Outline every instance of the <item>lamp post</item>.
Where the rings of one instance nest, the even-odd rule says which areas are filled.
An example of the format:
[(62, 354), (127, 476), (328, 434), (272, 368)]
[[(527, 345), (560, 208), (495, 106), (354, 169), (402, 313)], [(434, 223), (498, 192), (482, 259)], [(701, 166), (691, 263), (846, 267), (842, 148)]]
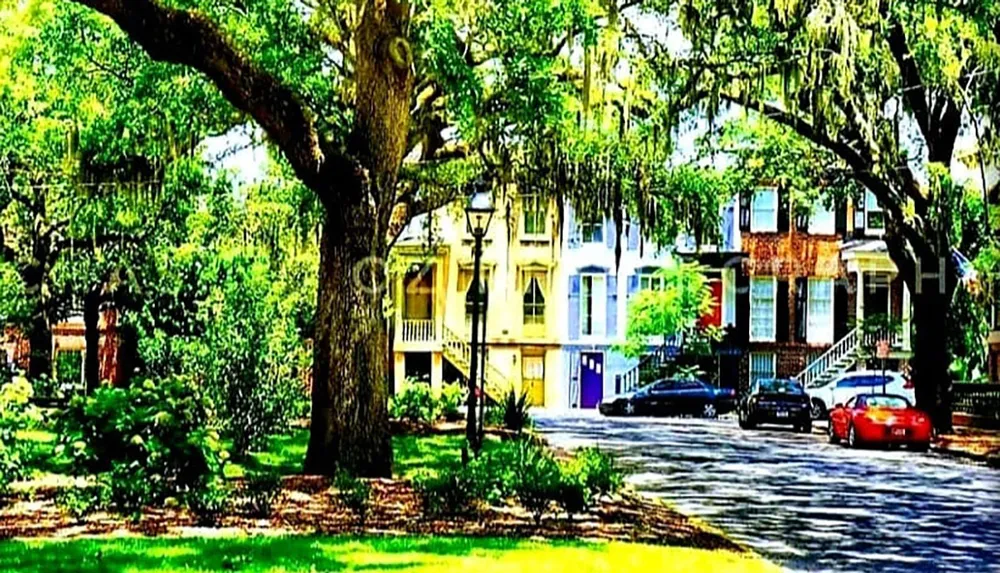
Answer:
[[(479, 314), (484, 305), (485, 294), (480, 282), (480, 269), (483, 239), (487, 231), (495, 210), (492, 203), (492, 198), (485, 182), (478, 179), (473, 188), (473, 192), (466, 207), (466, 211), (468, 230), (474, 238), (473, 257), (474, 258), (472, 288), (471, 347), (469, 366), (468, 396), (467, 407), (467, 439), (474, 452), (478, 453), (481, 447), (476, 417), (479, 340)], [(485, 343), (485, 323), (482, 338)]]

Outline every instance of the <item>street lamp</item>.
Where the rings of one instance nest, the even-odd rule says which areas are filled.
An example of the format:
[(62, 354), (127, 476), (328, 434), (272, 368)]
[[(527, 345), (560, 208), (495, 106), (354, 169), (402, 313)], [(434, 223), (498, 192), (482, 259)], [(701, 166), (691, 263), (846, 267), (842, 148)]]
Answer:
[[(481, 446), (476, 420), (477, 384), (479, 344), (479, 312), (485, 305), (485, 289), (481, 287), (480, 272), (483, 240), (495, 211), (491, 194), (485, 182), (480, 178), (474, 184), (466, 209), (468, 231), (474, 237), (473, 258), (473, 277), (470, 294), (472, 305), (471, 330), (471, 348), (469, 366), (470, 371), (468, 385), (469, 392), (467, 404), (467, 440), (477, 454)], [(482, 342), (485, 343), (485, 315), (482, 336)], [(481, 366), (485, 373), (485, 360)]]

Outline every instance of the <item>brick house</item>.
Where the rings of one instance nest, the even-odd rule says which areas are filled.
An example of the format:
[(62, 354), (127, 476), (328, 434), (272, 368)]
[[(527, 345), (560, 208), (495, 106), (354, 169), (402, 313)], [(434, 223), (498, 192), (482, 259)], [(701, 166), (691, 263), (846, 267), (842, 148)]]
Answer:
[(858, 367), (857, 352), (861, 343), (855, 326), (858, 320), (877, 314), (891, 315), (903, 322), (903, 333), (892, 340), (891, 367), (898, 367), (909, 355), (909, 294), (881, 239), (884, 224), (879, 206), (870, 193), (856, 203), (848, 200), (831, 207), (818, 203), (812, 206), (810, 215), (797, 215), (787, 192), (777, 187), (761, 186), (753, 195), (740, 198), (740, 225), (742, 249), (747, 255), (743, 265), (747, 281), (740, 307), (747, 309), (747, 357), (740, 380), (744, 387), (760, 377), (796, 377), (808, 385)]

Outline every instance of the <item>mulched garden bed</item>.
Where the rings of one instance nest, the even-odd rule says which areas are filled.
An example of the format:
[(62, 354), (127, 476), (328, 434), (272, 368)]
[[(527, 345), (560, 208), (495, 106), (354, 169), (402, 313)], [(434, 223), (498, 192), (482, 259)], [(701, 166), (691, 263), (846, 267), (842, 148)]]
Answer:
[(260, 534), (427, 534), (562, 539), (616, 540), (744, 552), (741, 546), (657, 501), (630, 493), (602, 500), (588, 513), (569, 519), (564, 515), (549, 515), (537, 526), (530, 515), (519, 507), (490, 507), (471, 517), (426, 517), (419, 498), (406, 480), (371, 480), (372, 494), (369, 513), (363, 527), (353, 512), (341, 505), (326, 478), (315, 476), (288, 476), (283, 481), (283, 488), (269, 519), (257, 519), (238, 514), (224, 515), (213, 528), (199, 526), (194, 516), (183, 509), (149, 509), (138, 522), (114, 514), (96, 513), (77, 522), (62, 512), (53, 502), (58, 487), (42, 487), (17, 495), (9, 505), (0, 509), (0, 538), (69, 538), (87, 535), (126, 533), (145, 535), (206, 536), (233, 533)]

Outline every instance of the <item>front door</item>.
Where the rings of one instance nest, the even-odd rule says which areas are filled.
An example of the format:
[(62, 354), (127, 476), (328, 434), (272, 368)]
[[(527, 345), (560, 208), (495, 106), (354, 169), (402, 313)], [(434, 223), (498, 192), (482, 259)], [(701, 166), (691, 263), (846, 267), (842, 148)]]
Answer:
[(604, 357), (603, 353), (585, 352), (580, 355), (581, 364), (580, 368), (581, 378), (581, 389), (580, 408), (587, 409), (595, 408), (603, 397), (604, 366), (603, 365)]

